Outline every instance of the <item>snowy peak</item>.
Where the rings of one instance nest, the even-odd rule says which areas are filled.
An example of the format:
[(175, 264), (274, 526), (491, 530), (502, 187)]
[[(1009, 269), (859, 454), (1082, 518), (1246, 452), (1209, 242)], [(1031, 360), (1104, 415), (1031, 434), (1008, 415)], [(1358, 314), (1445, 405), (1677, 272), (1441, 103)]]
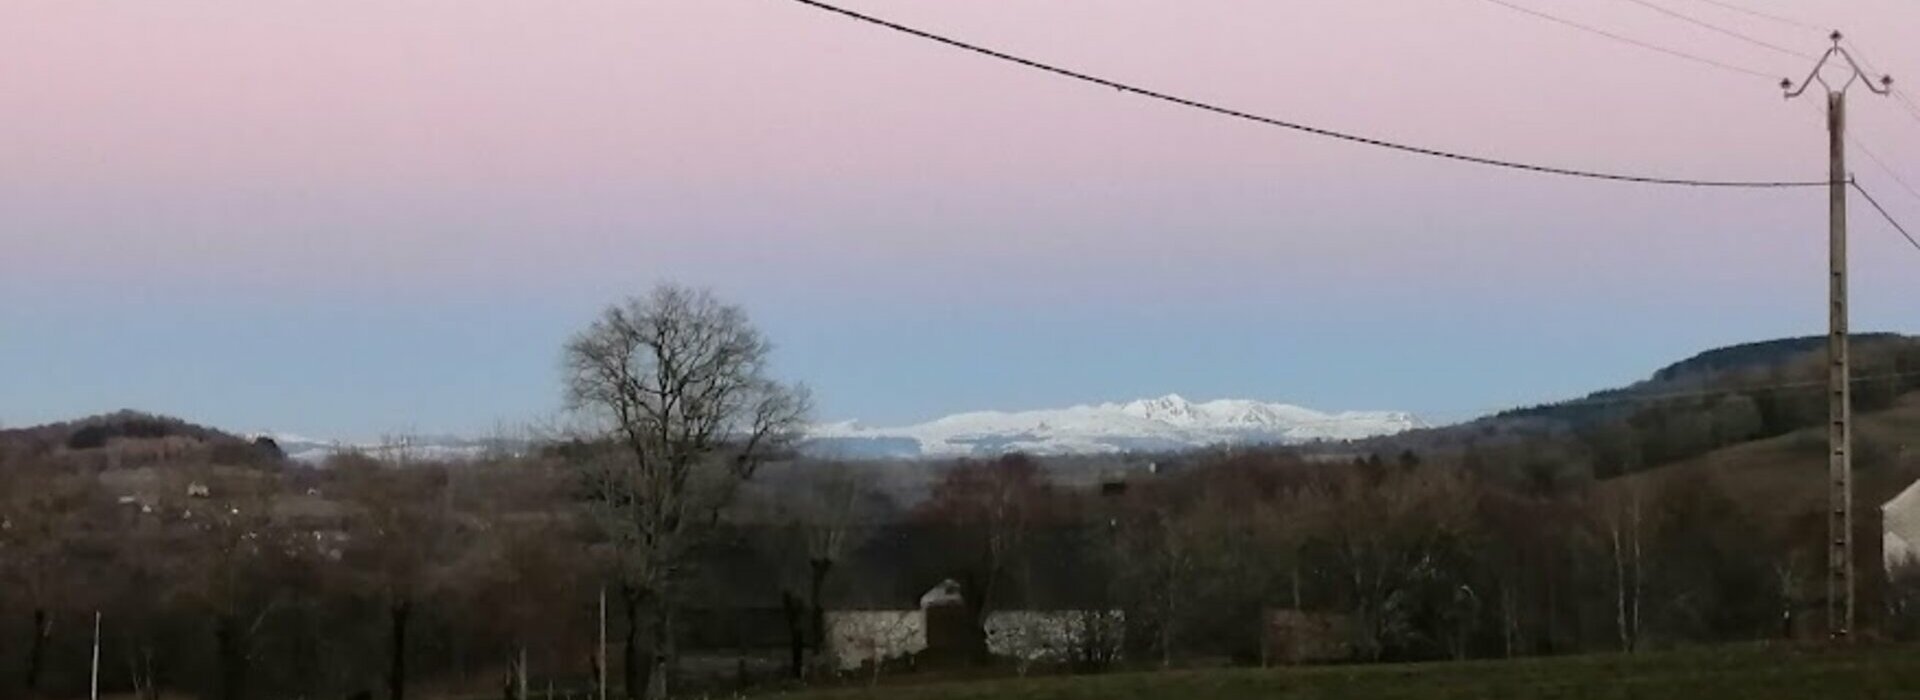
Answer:
[(1169, 394), (1160, 398), (1136, 400), (1120, 406), (1119, 411), (1127, 415), (1174, 424), (1190, 424), (1196, 421), (1196, 406), (1177, 394)]
[(1171, 451), (1221, 444), (1293, 444), (1323, 440), (1349, 440), (1396, 433), (1425, 426), (1408, 412), (1360, 411), (1325, 413), (1289, 404), (1227, 399), (1195, 403), (1175, 393), (1157, 398), (1055, 409), (1014, 412), (985, 411), (955, 414), (917, 425), (889, 428), (869, 428), (852, 421), (814, 426), (809, 435), (809, 450), (822, 456), (893, 458), (979, 456), (1018, 451), (1040, 454), (1094, 454), (1133, 451)]
[[(1236, 399), (1192, 401), (1175, 393), (1155, 398), (1027, 411), (980, 411), (954, 414), (916, 425), (878, 428), (852, 420), (810, 426), (803, 448), (814, 456), (839, 459), (905, 459), (991, 456), (1013, 452), (1043, 455), (1080, 455), (1128, 452), (1171, 452), (1217, 445), (1284, 444), (1361, 439), (1426, 427), (1417, 417), (1405, 412), (1373, 411), (1323, 412), (1289, 404)], [(266, 431), (255, 435), (273, 439), (290, 458), (319, 465), (335, 454), (354, 453), (391, 461), (464, 461), (491, 455), (525, 453), (529, 443), (526, 439), (396, 436), (374, 442), (348, 443)]]

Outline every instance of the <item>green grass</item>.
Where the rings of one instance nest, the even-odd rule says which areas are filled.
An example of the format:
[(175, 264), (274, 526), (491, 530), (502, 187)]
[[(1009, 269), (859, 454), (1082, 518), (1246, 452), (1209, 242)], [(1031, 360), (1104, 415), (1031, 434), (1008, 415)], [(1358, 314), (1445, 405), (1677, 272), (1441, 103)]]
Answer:
[(1847, 650), (1768, 648), (1748, 646), (1637, 654), (1401, 665), (1364, 665), (1277, 669), (1228, 669), (909, 684), (910, 678), (897, 678), (874, 689), (849, 689), (805, 692), (783, 697), (810, 700), (877, 698), (892, 700), (1112, 700), (1139, 699), (1218, 700), (1351, 698), (1425, 700), (1458, 699), (1660, 699), (1747, 700), (1777, 698), (1920, 698), (1920, 646), (1888, 646)]

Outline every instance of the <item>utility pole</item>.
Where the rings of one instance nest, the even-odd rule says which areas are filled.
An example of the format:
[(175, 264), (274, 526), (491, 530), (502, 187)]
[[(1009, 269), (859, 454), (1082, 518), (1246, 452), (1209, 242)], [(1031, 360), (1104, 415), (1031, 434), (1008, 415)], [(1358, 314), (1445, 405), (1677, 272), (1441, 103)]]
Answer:
[[(1790, 79), (1781, 84), (1789, 99), (1799, 96), (1817, 81), (1824, 89), (1827, 103), (1827, 123), (1829, 134), (1829, 303), (1830, 319), (1828, 341), (1829, 415), (1829, 452), (1828, 479), (1829, 495), (1826, 597), (1827, 618), (1830, 640), (1851, 641), (1856, 619), (1856, 579), (1853, 555), (1852, 438), (1846, 223), (1847, 188), (1851, 179), (1845, 165), (1845, 95), (1854, 82), (1864, 82), (1872, 92), (1883, 95), (1890, 93), (1892, 78), (1883, 75), (1877, 85), (1841, 45), (1842, 35), (1836, 30), (1830, 37), (1834, 45), (1823, 54), (1808, 77), (1796, 87)], [(1836, 55), (1845, 61), (1845, 80), (1836, 86), (1822, 72)]]

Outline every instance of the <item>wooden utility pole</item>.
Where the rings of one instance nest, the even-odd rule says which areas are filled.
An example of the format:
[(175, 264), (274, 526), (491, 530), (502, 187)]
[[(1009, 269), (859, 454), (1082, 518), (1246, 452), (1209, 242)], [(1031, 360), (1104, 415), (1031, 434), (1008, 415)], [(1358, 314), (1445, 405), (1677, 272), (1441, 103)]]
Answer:
[[(1848, 89), (1867, 75), (1841, 45), (1842, 35), (1836, 31), (1831, 36), (1834, 45), (1822, 56), (1807, 79), (1796, 88), (1790, 79), (1781, 83), (1790, 99), (1803, 93), (1816, 81), (1825, 88), (1829, 151), (1829, 329), (1828, 342), (1829, 416), (1828, 487), (1829, 495), (1826, 592), (1827, 623), (1831, 640), (1850, 641), (1856, 620), (1856, 565), (1853, 557), (1852, 434), (1847, 259), (1846, 204), (1850, 176), (1845, 165), (1845, 97)], [(1845, 60), (1846, 79), (1836, 87), (1821, 72), (1835, 55)], [(1884, 95), (1890, 91), (1891, 78), (1883, 76), (1878, 86), (1871, 79), (1863, 80), (1873, 92)]]

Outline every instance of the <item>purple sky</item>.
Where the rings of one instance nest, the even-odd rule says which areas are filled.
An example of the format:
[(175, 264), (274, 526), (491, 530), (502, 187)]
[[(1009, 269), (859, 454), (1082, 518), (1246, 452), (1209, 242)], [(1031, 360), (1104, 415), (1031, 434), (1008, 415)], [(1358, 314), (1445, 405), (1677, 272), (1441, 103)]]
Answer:
[[(1710, 345), (1823, 330), (1824, 195), (1679, 190), (1522, 176), (1310, 138), (1064, 81), (860, 25), (782, 0), (96, 2), (27, 0), (0, 6), (0, 295), (0, 422), (19, 424), (126, 406), (178, 413), (239, 429), (270, 427), (358, 437), (396, 429), (469, 431), (546, 414), (557, 404), (557, 347), (602, 304), (667, 279), (708, 286), (745, 304), (779, 341), (782, 373), (815, 386), (822, 419), (916, 420), (963, 409), (1033, 407), (1164, 393), (1294, 401), (1322, 408), (1406, 408), (1443, 418), (1617, 384)], [(1678, 176), (1817, 179), (1825, 174), (1817, 100), (1783, 103), (1774, 82), (1707, 68), (1558, 27), (1481, 0), (844, 2), (851, 7), (1063, 65), (1291, 120), (1443, 148), (1558, 165)], [(1907, 0), (1732, 1), (1847, 32), (1877, 65), (1920, 86), (1920, 7)], [(1618, 0), (1511, 0), (1650, 41), (1797, 80), (1809, 65)], [(1856, 325), (1913, 332), (1920, 256), (1856, 206)], [(1856, 91), (1852, 122), (1861, 139), (1910, 181), (1920, 182), (1920, 124), (1895, 103)], [(1689, 0), (1653, 1), (1809, 53), (1825, 49), (1821, 35)], [(1920, 204), (1858, 153), (1854, 169), (1898, 215), (1920, 225)]]

